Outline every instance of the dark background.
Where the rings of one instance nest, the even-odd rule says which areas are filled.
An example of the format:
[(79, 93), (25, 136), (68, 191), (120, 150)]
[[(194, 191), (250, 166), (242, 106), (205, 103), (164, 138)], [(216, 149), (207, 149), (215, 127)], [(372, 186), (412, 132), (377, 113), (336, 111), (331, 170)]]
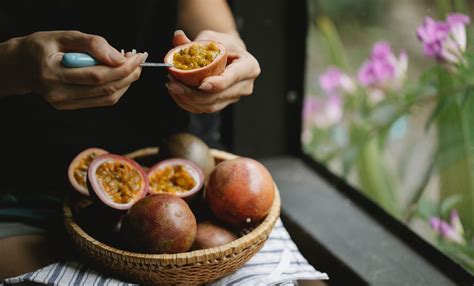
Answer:
[(226, 147), (237, 154), (250, 157), (261, 158), (285, 154), (297, 154), (300, 150), (300, 136), (301, 98), (302, 92), (306, 27), (305, 1), (280, 1), (262, 0), (264, 1), (232, 1), (231, 5), (233, 9), (239, 31), (249, 50), (259, 61), (262, 72), (256, 81), (253, 95), (246, 98), (241, 98), (240, 102), (224, 110), (221, 115), (222, 121), (221, 129), (222, 141)]

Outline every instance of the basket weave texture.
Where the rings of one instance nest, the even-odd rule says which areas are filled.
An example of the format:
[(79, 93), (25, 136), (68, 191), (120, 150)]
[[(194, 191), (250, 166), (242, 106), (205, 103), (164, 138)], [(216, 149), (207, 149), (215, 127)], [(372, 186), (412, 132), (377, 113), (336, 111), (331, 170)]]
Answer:
[[(63, 211), (65, 225), (76, 249), (82, 257), (104, 272), (129, 281), (147, 285), (198, 285), (210, 282), (232, 273), (238, 269), (262, 248), (280, 215), (280, 196), (275, 186), (275, 198), (270, 212), (264, 221), (247, 234), (232, 242), (218, 247), (207, 249), (175, 254), (143, 254), (126, 251), (115, 248), (98, 241), (86, 233), (75, 221), (71, 209), (70, 200), (65, 200)], [(210, 150), (217, 163), (238, 157), (235, 155), (217, 150)]]

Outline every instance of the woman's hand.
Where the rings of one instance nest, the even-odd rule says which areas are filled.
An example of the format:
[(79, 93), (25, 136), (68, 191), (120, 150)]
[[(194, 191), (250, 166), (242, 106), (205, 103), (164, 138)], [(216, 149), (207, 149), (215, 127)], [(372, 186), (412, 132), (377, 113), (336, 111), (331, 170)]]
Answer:
[[(38, 32), (20, 39), (21, 60), (30, 77), (29, 85), (31, 90), (43, 95), (46, 100), (56, 109), (67, 110), (111, 105), (116, 104), (132, 83), (139, 78), (141, 71), (140, 64), (145, 61), (147, 54), (123, 55), (108, 44), (104, 38), (75, 31), (54, 31), (52, 32)], [(70, 51), (88, 53), (98, 60), (102, 65), (80, 68), (66, 68), (61, 63), (63, 54)]]
[[(247, 51), (245, 46), (241, 39), (233, 35), (205, 30), (196, 37), (196, 40), (213, 40), (218, 41), (224, 44), (228, 51), (228, 64), (222, 74), (218, 76), (212, 76), (204, 79), (201, 85), (197, 89), (185, 85), (169, 76), (170, 80), (166, 85), (171, 96), (179, 106), (188, 111), (194, 113), (212, 113), (220, 110), (233, 103), (237, 102), (241, 96), (247, 96), (252, 94), (255, 79), (260, 73), (260, 67), (258, 61)], [(174, 33), (173, 46), (181, 45), (190, 41), (186, 36), (183, 31), (179, 30)]]

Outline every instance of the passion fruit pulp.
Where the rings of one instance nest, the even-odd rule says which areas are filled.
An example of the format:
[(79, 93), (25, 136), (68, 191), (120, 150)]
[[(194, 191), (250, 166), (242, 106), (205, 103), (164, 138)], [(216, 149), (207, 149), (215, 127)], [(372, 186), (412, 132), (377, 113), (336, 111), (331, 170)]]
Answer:
[(104, 154), (94, 159), (91, 163), (88, 170), (88, 182), (96, 197), (104, 204), (115, 209), (124, 210), (128, 209), (136, 202), (145, 196), (148, 190), (148, 180), (146, 174), (138, 163), (134, 161), (119, 155), (109, 154)]
[(121, 230), (121, 235), (131, 250), (143, 253), (158, 254), (166, 253), (171, 254), (185, 252), (190, 249), (195, 239), (197, 226), (195, 218), (187, 203), (182, 199), (174, 195), (164, 194), (154, 194), (143, 198), (129, 209), (123, 220)]
[(255, 225), (263, 220), (269, 212), (273, 203), (275, 192), (275, 188), (273, 180), (269, 172), (262, 164), (255, 160), (248, 158), (242, 157), (222, 162), (218, 164), (211, 174), (208, 182), (206, 186), (206, 198), (212, 211), (217, 218), (235, 227), (243, 227)]
[(202, 189), (204, 178), (202, 170), (192, 162), (184, 159), (175, 158), (162, 161), (153, 166), (148, 173), (149, 188), (148, 192), (151, 194), (163, 193), (172, 194), (182, 198), (190, 199), (198, 192)]
[(177, 133), (171, 135), (164, 139), (160, 147), (160, 156), (163, 158), (182, 158), (193, 162), (202, 170), (206, 179), (215, 167), (215, 162), (208, 146), (205, 142), (196, 136), (188, 133)]
[(224, 71), (227, 60), (227, 51), (223, 44), (215, 41), (200, 40), (187, 43), (176, 47), (169, 51), (165, 57), (163, 62), (174, 65), (168, 69), (169, 73), (176, 79), (192, 87), (199, 87), (203, 79), (210, 76), (219, 75)]
[(87, 174), (88, 168), (91, 162), (97, 157), (104, 154), (108, 153), (107, 151), (99, 148), (88, 148), (77, 155), (71, 162), (68, 169), (68, 177), (72, 187), (80, 193), (84, 195), (89, 195), (87, 184)]

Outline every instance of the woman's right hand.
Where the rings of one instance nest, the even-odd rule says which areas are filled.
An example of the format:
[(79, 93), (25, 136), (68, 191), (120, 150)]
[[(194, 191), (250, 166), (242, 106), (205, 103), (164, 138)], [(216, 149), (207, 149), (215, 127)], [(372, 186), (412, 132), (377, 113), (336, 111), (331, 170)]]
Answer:
[[(61, 110), (68, 110), (113, 105), (119, 100), (133, 82), (139, 78), (141, 71), (140, 64), (146, 60), (147, 53), (132, 55), (128, 53), (126, 57), (109, 45), (104, 38), (76, 31), (54, 31), (50, 32), (38, 32), (20, 39), (19, 46), (22, 64), (30, 78), (26, 80), (30, 86), (30, 90), (43, 95), (45, 99), (54, 107)], [(66, 68), (61, 63), (62, 57), (65, 52), (81, 52), (88, 53), (99, 61), (103, 65), (79, 68)]]

